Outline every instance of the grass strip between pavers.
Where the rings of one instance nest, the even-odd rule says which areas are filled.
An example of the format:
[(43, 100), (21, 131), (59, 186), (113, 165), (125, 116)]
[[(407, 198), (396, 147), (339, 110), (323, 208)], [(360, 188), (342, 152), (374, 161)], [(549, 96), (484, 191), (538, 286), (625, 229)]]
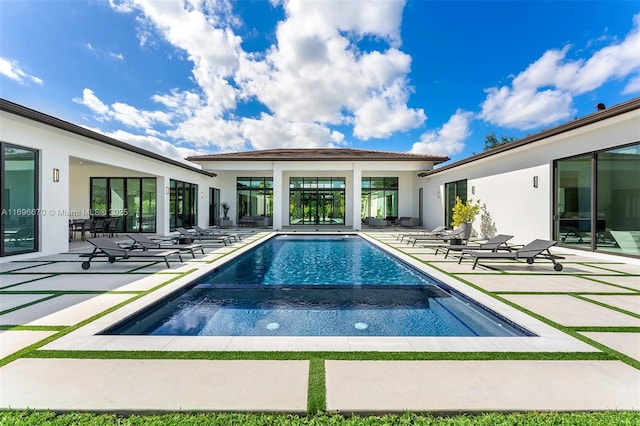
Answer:
[[(357, 417), (330, 416), (323, 414), (326, 406), (325, 369), (324, 360), (457, 360), (532, 360), (536, 361), (555, 360), (620, 360), (640, 370), (640, 362), (579, 334), (583, 329), (565, 327), (527, 310), (499, 296), (435, 266), (433, 262), (425, 261), (378, 240), (382, 243), (496, 299), (597, 348), (603, 352), (568, 353), (494, 352), (207, 352), (202, 351), (180, 352), (152, 351), (62, 351), (38, 350), (44, 345), (136, 300), (196, 270), (189, 270), (102, 312), (74, 326), (69, 327), (0, 361), (0, 367), (17, 358), (63, 358), (118, 359), (269, 360), (309, 360), (309, 378), (307, 408), (311, 415), (306, 417), (282, 415), (252, 414), (225, 415), (211, 414), (181, 414), (161, 416), (102, 417), (91, 415), (86, 419), (79, 413), (73, 421), (49, 412), (0, 412), (0, 424), (128, 424), (198, 424), (195, 419), (201, 419), (204, 424), (310, 424), (316, 425), (333, 424), (375, 425), (379, 424), (392, 425), (449, 424), (453, 425), (482, 424), (492, 425), (497, 424), (541, 425), (548, 424), (611, 424), (640, 424), (640, 414), (619, 412), (584, 414), (580, 417), (570, 414), (548, 413), (544, 414), (528, 413), (520, 415), (493, 414), (477, 416), (461, 416), (445, 418), (434, 417), (430, 415), (406, 414), (401, 416)], [(234, 252), (238, 248), (208, 263), (214, 262)], [(12, 330), (21, 329), (21, 326), (10, 326)], [(629, 331), (629, 328), (621, 328), (614, 331)], [(14, 414), (18, 416), (5, 423)], [(51, 327), (46, 330), (58, 331)], [(500, 274), (509, 274), (498, 270)]]
[(54, 358), (87, 359), (128, 359), (169, 360), (314, 360), (350, 360), (354, 361), (371, 360), (408, 360), (412, 361), (429, 360), (437, 361), (450, 360), (462, 361), (467, 360), (538, 360), (542, 361), (555, 360), (573, 361), (578, 360), (613, 360), (618, 358), (606, 352), (330, 352), (291, 352), (257, 351), (253, 352), (239, 351), (113, 351), (32, 350), (21, 358)]
[[(395, 250), (441, 272), (451, 278), (461, 282), (466, 285), (522, 312), (581, 341), (590, 345), (607, 354), (613, 359), (618, 359), (637, 369), (640, 369), (640, 361), (639, 361), (587, 337), (575, 331), (573, 327), (567, 327), (553, 321), (500, 296), (504, 293), (491, 292), (466, 280), (458, 273), (452, 273), (435, 266), (433, 262), (420, 259), (410, 253), (407, 253), (372, 236), (370, 236), (379, 242), (393, 250)], [(618, 309), (614, 309), (608, 305), (596, 302), (590, 299), (580, 298), (582, 300), (597, 304), (607, 308), (611, 308), (627, 315), (628, 311)], [(566, 274), (563, 276), (573, 276), (582, 277), (582, 274)], [(567, 292), (557, 293), (558, 294), (576, 296), (575, 294)], [(530, 275), (539, 276), (543, 274), (518, 274), (518, 276), (525, 275)], [(503, 271), (497, 270), (505, 275), (510, 275)], [(532, 296), (540, 293), (531, 292)], [(521, 292), (517, 294), (530, 294)], [(626, 295), (633, 295), (633, 293), (625, 294)], [(636, 316), (636, 313), (631, 316)], [(548, 275), (555, 275), (551, 273)]]
[[(72, 326), (66, 327), (61, 331), (51, 336), (26, 347), (0, 360), (0, 367), (1, 367), (17, 359), (28, 356), (29, 353), (47, 344), (56, 340), (61, 337), (74, 331), (110, 313), (163, 287), (187, 275), (196, 271), (196, 269), (192, 269), (178, 274), (167, 280), (146, 291), (133, 295), (133, 297), (115, 305), (84, 320)], [(16, 325), (11, 328), (15, 329)]]
[(324, 412), (326, 409), (326, 383), (324, 358), (319, 357), (311, 357), (309, 361), (309, 378), (308, 389), (307, 412), (313, 414)]
[[(198, 270), (199, 269), (191, 269), (186, 271), (178, 273), (163, 273), (162, 271), (148, 274), (150, 276), (156, 274), (165, 274), (169, 279), (144, 292), (134, 293), (133, 297), (107, 309), (92, 316), (72, 326), (65, 327), (57, 333), (24, 348), (4, 358), (0, 359), (0, 367), (1, 367), (17, 359), (24, 357), (28, 357), (31, 352), (59, 338), (76, 330), (93, 321), (143, 297), (161, 288)], [(210, 262), (213, 262), (253, 243), (267, 238), (270, 234), (269, 233), (257, 238), (243, 246), (235, 248), (229, 252), (221, 253), (221, 256)], [(10, 325), (8, 330), (19, 330), (21, 326), (17, 325)], [(56, 297), (60, 295), (57, 294), (51, 297)], [(98, 292), (101, 294), (110, 292)], [(134, 271), (131, 275), (137, 274)], [(68, 292), (61, 292), (62, 295)], [(112, 274), (122, 274), (120, 272)], [(56, 262), (47, 262), (50, 264)]]

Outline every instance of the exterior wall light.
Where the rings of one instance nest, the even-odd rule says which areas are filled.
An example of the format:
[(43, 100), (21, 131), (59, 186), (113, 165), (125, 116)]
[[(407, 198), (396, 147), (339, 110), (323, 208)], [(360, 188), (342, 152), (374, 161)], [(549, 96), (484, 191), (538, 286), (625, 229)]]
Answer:
[(475, 186), (472, 186), (471, 188), (471, 192), (474, 196), (475, 194)]
[(59, 182), (60, 178), (60, 172), (58, 168), (53, 168), (53, 182)]
[(166, 196), (167, 195), (171, 194), (170, 193), (170, 188), (167, 186), (165, 189)]
[(436, 195), (439, 200), (441, 198), (441, 194), (440, 191), (438, 191), (437, 190)]
[(534, 188), (538, 188), (538, 176), (534, 176), (533, 179), (533, 186)]

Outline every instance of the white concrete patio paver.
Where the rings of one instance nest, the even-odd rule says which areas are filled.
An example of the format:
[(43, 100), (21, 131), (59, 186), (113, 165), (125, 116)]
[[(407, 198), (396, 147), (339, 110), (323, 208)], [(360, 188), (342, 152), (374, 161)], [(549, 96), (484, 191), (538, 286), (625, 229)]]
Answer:
[(595, 276), (591, 278), (601, 281), (614, 284), (625, 287), (640, 291), (640, 276)]
[[(638, 377), (638, 370), (618, 361), (562, 361), (561, 366), (570, 366), (571, 375), (563, 376), (559, 371), (564, 369), (557, 366), (558, 361), (449, 361), (454, 365), (443, 368), (448, 361), (418, 361), (419, 367), (416, 373), (403, 373), (402, 369), (391, 369), (391, 375), (399, 373), (396, 378), (384, 378), (389, 386), (381, 388), (367, 378), (363, 381), (357, 374), (350, 376), (353, 380), (348, 383), (338, 382), (339, 392), (355, 390), (342, 399), (329, 401), (332, 396), (328, 393), (329, 410), (336, 406), (343, 407), (349, 405), (354, 398), (367, 399), (366, 404), (380, 399), (403, 408), (390, 410), (383, 403), (373, 407), (372, 411), (399, 411), (412, 408), (407, 405), (420, 395), (429, 396), (444, 390), (444, 395), (430, 397), (433, 402), (439, 397), (464, 407), (458, 409), (470, 411), (476, 410), (476, 406), (485, 405), (484, 410), (507, 410), (523, 401), (533, 400), (532, 406), (538, 401), (537, 410), (566, 410), (569, 404), (560, 409), (552, 396), (544, 397), (549, 388), (559, 387), (559, 391), (553, 390), (552, 394), (571, 393), (584, 393), (581, 388), (600, 388), (600, 382), (604, 383), (603, 392), (607, 392), (612, 386), (611, 381), (617, 381), (616, 386), (634, 396), (634, 388), (630, 387), (630, 382), (636, 385), (635, 395), (640, 394), (640, 381)], [(57, 384), (50, 386), (46, 384), (44, 389), (38, 388), (33, 395), (41, 400), (49, 408), (60, 399), (71, 400), (75, 398), (73, 392), (86, 392), (77, 400), (78, 409), (92, 409), (94, 403), (111, 404), (111, 408), (100, 408), (95, 410), (125, 411), (128, 407), (127, 394), (134, 401), (138, 398), (139, 406), (163, 407), (147, 409), (141, 408), (130, 411), (142, 411), (170, 409), (189, 409), (184, 407), (173, 408), (173, 393), (191, 398), (191, 389), (183, 390), (181, 385), (184, 381), (195, 382), (198, 389), (214, 385), (201, 383), (204, 377), (215, 379), (223, 365), (223, 361), (205, 361), (205, 363), (214, 363), (215, 367), (208, 366), (199, 372), (194, 372), (191, 363), (199, 363), (203, 361), (147, 360), (142, 361), (126, 360), (90, 360), (64, 359), (57, 363), (53, 360), (29, 358), (15, 361), (0, 369), (0, 377), (3, 392), (5, 375), (16, 367), (25, 376), (29, 376), (26, 381), (36, 389), (38, 383), (44, 383), (38, 377), (44, 371), (54, 375), (58, 373), (48, 371), (61, 368), (60, 376), (64, 375), (64, 379), (51, 380)], [(175, 351), (196, 350), (238, 350), (242, 351), (263, 350), (272, 351), (291, 350), (307, 350), (311, 347), (317, 350), (379, 350), (383, 347), (388, 350), (426, 351), (430, 352), (447, 351), (477, 351), (481, 352), (522, 351), (582, 352), (597, 351), (596, 348), (554, 329), (552, 333), (545, 331), (541, 334), (546, 337), (522, 338), (428, 338), (402, 341), (392, 338), (381, 343), (377, 339), (331, 338), (295, 338), (283, 337), (267, 341), (263, 338), (145, 336), (107, 336), (94, 334), (113, 322), (106, 319), (117, 314), (113, 313), (58, 339), (42, 348), (46, 350), (152, 350)], [(612, 271), (595, 267), (599, 262), (587, 256), (568, 256), (563, 273), (554, 273), (550, 263), (536, 263), (529, 272), (527, 265), (504, 262), (506, 274), (479, 267), (473, 272), (469, 261), (457, 266), (457, 260), (444, 260), (443, 255), (434, 256), (431, 249), (417, 249), (414, 257), (423, 258), (448, 272), (475, 283), (476, 279), (487, 283), (495, 280), (496, 288), (514, 286), (515, 289), (506, 289), (501, 291), (520, 291), (520, 283), (530, 283), (525, 291), (532, 292), (545, 291), (539, 288), (547, 285), (555, 289), (550, 291), (566, 292), (573, 288), (579, 293), (613, 292), (620, 293), (629, 293), (627, 289), (602, 284), (589, 280), (567, 275), (568, 271), (578, 270), (595, 279), (640, 290), (640, 276), (611, 275)], [(116, 290), (143, 291), (172, 278), (182, 271), (197, 269), (196, 272), (177, 281), (187, 281), (222, 262), (215, 261), (212, 265), (205, 262), (219, 257), (221, 252), (236, 250), (235, 255), (245, 250), (239, 243), (233, 247), (221, 248), (204, 257), (200, 253), (194, 262), (189, 254), (184, 256), (185, 264), (179, 266), (174, 261), (170, 270), (163, 263), (137, 270), (134, 275), (125, 273), (141, 266), (141, 262), (119, 262), (110, 265), (103, 259), (92, 263), (91, 269), (87, 271), (81, 270), (79, 263), (81, 259), (76, 255), (61, 255), (54, 260), (66, 260), (65, 262), (49, 263), (45, 264), (37, 261), (16, 263), (22, 268), (30, 266), (36, 267), (21, 270), (15, 274), (0, 276), (0, 284), (4, 278), (23, 275), (28, 278), (27, 271), (40, 273), (57, 272), (64, 274), (60, 279), (74, 281), (78, 284), (70, 283), (64, 284), (53, 277), (45, 278), (43, 282), (50, 281), (44, 286), (54, 286), (59, 289), (63, 288), (89, 290), (97, 290), (91, 287), (93, 281), (87, 278), (99, 271), (111, 273), (113, 277), (130, 276), (131, 282)], [(638, 333), (606, 333), (584, 332), (583, 335), (639, 360)], [(564, 300), (552, 302), (553, 307), (547, 307), (548, 295), (538, 294), (522, 295), (527, 298), (527, 304), (534, 298), (541, 301), (533, 311), (556, 321), (556, 318), (567, 319), (561, 315), (570, 316), (573, 307), (569, 306), (569, 313), (562, 313), (566, 308)], [(93, 307), (86, 305), (67, 310), (68, 317), (64, 324), (57, 323), (65, 317), (54, 315), (44, 319), (43, 325), (69, 325), (74, 324), (106, 308), (98, 303)], [(223, 408), (233, 406), (233, 402), (219, 400), (225, 404), (215, 406), (207, 401), (207, 407), (193, 409), (223, 411), (229, 409), (241, 411), (278, 411), (282, 405), (274, 399), (263, 404), (269, 408), (253, 408), (256, 404), (247, 396), (244, 401), (237, 402), (236, 408)], [(634, 317), (570, 296), (557, 296), (566, 297), (591, 308), (596, 307), (599, 313), (595, 316), (606, 322), (605, 326), (616, 326), (608, 320), (620, 320), (619, 315), (637, 321)], [(299, 361), (304, 363), (305, 369), (303, 373), (295, 375), (295, 381), (304, 379), (304, 389), (291, 397), (282, 397), (289, 403), (295, 398), (300, 409), (287, 409), (283, 411), (293, 411), (304, 412), (306, 408), (306, 400), (308, 369), (308, 361)], [(0, 346), (10, 337), (16, 341), (23, 339), (14, 333), (25, 334), (24, 339), (22, 345), (29, 345), (30, 339), (41, 340), (40, 331), (7, 331), (0, 334)], [(240, 364), (232, 364), (233, 380), (240, 378), (248, 386), (244, 380), (249, 380), (254, 367), (246, 368), (236, 367)], [(638, 270), (637, 266), (603, 262), (600, 266), (623, 272), (632, 272)], [(269, 393), (281, 393), (278, 387), (281, 374), (277, 373), (274, 383), (268, 385), (257, 385), (256, 389)], [(579, 402), (589, 410), (602, 409), (600, 403), (591, 403), (593, 394), (586, 394), (584, 400)], [(140, 383), (143, 389), (136, 393), (136, 389), (121, 391), (118, 381)], [(526, 314), (512, 316), (515, 322), (526, 327), (540, 327), (525, 320)], [(339, 361), (327, 361), (327, 384), (336, 383), (336, 375), (331, 373), (330, 365)], [(36, 304), (41, 310), (38, 319), (50, 313), (47, 301)], [(92, 382), (89, 378), (67, 380), (77, 372), (86, 375), (97, 373)], [(175, 287), (172, 283), (153, 292), (154, 296), (165, 294)], [(138, 303), (134, 303), (116, 312), (131, 313), (139, 308)], [(379, 373), (384, 375), (388, 366), (387, 361), (372, 361), (377, 362)], [(19, 393), (12, 393), (12, 398), (26, 397), (25, 388), (11, 388)], [(491, 297), (483, 295), (475, 295), (479, 301), (491, 307)], [(25, 316), (18, 324), (35, 325), (31, 316)], [(627, 298), (632, 296), (583, 295), (592, 299), (603, 297)], [(144, 394), (147, 389), (160, 387), (165, 386), (158, 393), (158, 399), (153, 392)], [(58, 308), (58, 311), (84, 299), (80, 298)], [(0, 296), (4, 302), (8, 297), (23, 296), (6, 293)], [(119, 371), (112, 383), (107, 375), (112, 374), (112, 370)], [(95, 390), (99, 385), (107, 383), (108, 391)], [(559, 380), (556, 376), (565, 378), (568, 384), (555, 384)], [(171, 365), (172, 372), (162, 371), (162, 365)], [(584, 265), (573, 262), (580, 257), (589, 264)], [(87, 388), (82, 389), (82, 380), (91, 381)], [(178, 384), (177, 392), (170, 390), (174, 382)], [(137, 369), (136, 365), (142, 365), (140, 370), (130, 374), (129, 372)], [(585, 317), (591, 318), (594, 311), (588, 311)], [(563, 397), (565, 402), (571, 402), (570, 395)], [(610, 391), (604, 399), (609, 401), (612, 397)], [(122, 368), (111, 368), (122, 361)], [(630, 376), (620, 382), (616, 380), (626, 375)], [(443, 370), (452, 372), (449, 376), (439, 371)], [(506, 298), (520, 296), (520, 295), (501, 295)], [(29, 312), (30, 307), (25, 307), (19, 311)], [(497, 391), (492, 388), (494, 383), (499, 383)], [(17, 350), (21, 347), (17, 346), (13, 349), (9, 347), (7, 351)], [(405, 363), (414, 361), (393, 361), (393, 363)], [(549, 315), (544, 311), (545, 307), (551, 309)], [(594, 325), (579, 322), (578, 326)], [(115, 295), (103, 295), (108, 300)], [(64, 393), (58, 398), (58, 394), (51, 396), (60, 391)], [(72, 389), (65, 389), (67, 381)], [(480, 363), (471, 368), (469, 363)], [(489, 368), (487, 363), (498, 363)], [(97, 295), (79, 295), (93, 298)], [(606, 374), (610, 379), (600, 380)], [(359, 365), (363, 361), (359, 361), (351, 365)], [(332, 386), (334, 396), (337, 387)], [(8, 268), (13, 269), (14, 263), (12, 262)], [(393, 393), (392, 397), (388, 397), (387, 392)], [(152, 274), (161, 270), (163, 274)], [(265, 361), (251, 361), (259, 364)], [(482, 388), (486, 383), (488, 391)], [(186, 372), (182, 375), (183, 364)], [(537, 275), (527, 275), (532, 271)], [(109, 302), (107, 307), (116, 304)], [(245, 245), (249, 240), (243, 238)], [(437, 411), (447, 409), (433, 408)], [(591, 382), (598, 382), (597, 387)], [(103, 403), (105, 394), (107, 402)], [(136, 297), (132, 294), (125, 297)], [(0, 402), (4, 403), (4, 399), (0, 398)], [(461, 389), (454, 388), (457, 384)], [(590, 382), (589, 376), (594, 376)], [(466, 390), (469, 386), (474, 389)], [(219, 391), (216, 387), (214, 394)], [(618, 306), (611, 301), (611, 305)], [(418, 406), (424, 402), (419, 401)]]
[(26, 268), (30, 268), (31, 266), (44, 265), (48, 264), (50, 262), (33, 261), (31, 262), (27, 261), (22, 262), (12, 262), (0, 263), (0, 272), (4, 273), (5, 272), (18, 271), (22, 272), (22, 270)]
[(606, 295), (589, 295), (583, 296), (587, 299), (594, 300), (604, 304), (618, 308), (635, 314), (640, 315), (640, 295), (636, 294), (631, 296), (613, 295), (608, 296)]
[(345, 361), (327, 360), (326, 365), (327, 410), (345, 413), (402, 412), (407, 410), (440, 412), (513, 410), (562, 411), (636, 410), (640, 409), (640, 371), (619, 361)]
[(617, 293), (632, 292), (632, 290), (626, 290), (616, 286), (600, 283), (575, 276), (561, 276), (563, 275), (540, 276), (510, 275), (507, 280), (505, 276), (488, 275), (466, 275), (464, 279), (488, 291), (495, 292), (526, 292), (530, 293), (539, 292), (579, 292), (583, 293), (594, 292), (606, 292)]
[(36, 331), (10, 330), (0, 330), (0, 358), (5, 357), (56, 333), (55, 331)]
[(24, 305), (35, 302), (42, 299), (52, 296), (52, 294), (32, 293), (28, 294), (0, 294), (0, 311), (4, 311), (18, 307)]
[(640, 333), (614, 332), (581, 332), (581, 334), (591, 339), (639, 361), (640, 361)]
[(19, 359), (0, 369), (2, 388), (0, 395), (0, 408), (108, 411), (126, 412), (131, 411), (186, 411), (193, 410), (216, 411), (259, 411), (305, 413), (307, 408), (308, 361), (254, 361), (236, 360), (230, 361), (188, 360), (141, 360), (49, 359)]
[[(51, 277), (45, 280), (40, 280), (18, 285), (11, 287), (11, 291), (102, 291), (108, 291), (118, 289), (124, 285), (132, 282), (132, 277), (127, 274), (97, 274), (83, 274), (82, 279), (69, 279), (69, 275), (60, 275)], [(141, 279), (148, 275), (137, 276)]]
[(13, 290), (10, 286), (30, 281), (36, 280), (52, 276), (48, 274), (20, 274), (16, 273), (9, 275), (0, 275), (0, 289)]
[(503, 295), (504, 298), (565, 326), (608, 326), (613, 327), (617, 326), (640, 327), (640, 319), (570, 296), (564, 295)]
[(101, 295), (87, 294), (71, 294), (60, 296), (49, 300), (26, 307), (17, 311), (13, 311), (0, 316), (0, 325), (49, 325), (53, 326), (66, 325), (73, 325), (134, 296), (133, 294), (105, 294)]

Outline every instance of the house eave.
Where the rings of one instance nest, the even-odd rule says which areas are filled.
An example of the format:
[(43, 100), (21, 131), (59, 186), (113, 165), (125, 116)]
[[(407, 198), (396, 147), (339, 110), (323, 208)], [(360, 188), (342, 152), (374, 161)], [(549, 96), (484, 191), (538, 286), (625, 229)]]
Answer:
[(555, 136), (623, 114), (640, 109), (640, 97), (628, 101), (571, 121), (561, 125), (521, 139), (466, 158), (433, 170), (422, 172), (417, 175), (420, 177), (427, 177), (467, 164), (512, 150)]
[(121, 149), (150, 158), (197, 173), (210, 177), (218, 176), (215, 173), (203, 170), (197, 168), (161, 155), (132, 145), (91, 130), (51, 116), (4, 99), (0, 98), (0, 110), (18, 116), (46, 125), (97, 141)]

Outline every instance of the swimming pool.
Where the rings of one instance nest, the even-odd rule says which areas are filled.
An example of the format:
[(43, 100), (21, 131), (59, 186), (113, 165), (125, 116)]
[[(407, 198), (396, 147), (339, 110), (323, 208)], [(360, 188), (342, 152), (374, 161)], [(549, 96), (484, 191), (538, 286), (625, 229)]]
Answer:
[(526, 336), (530, 333), (356, 235), (299, 236), (281, 235), (272, 238), (248, 252), (197, 280), (186, 287), (100, 334), (141, 335), (226, 336)]

